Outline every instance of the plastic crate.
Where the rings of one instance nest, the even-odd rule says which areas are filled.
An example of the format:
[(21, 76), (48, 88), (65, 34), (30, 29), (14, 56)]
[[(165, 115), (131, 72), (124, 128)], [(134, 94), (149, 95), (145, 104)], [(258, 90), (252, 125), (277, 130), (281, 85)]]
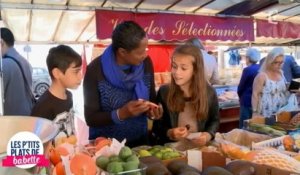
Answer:
[[(263, 141), (262, 142), (252, 143), (252, 149), (255, 150), (263, 149), (269, 147), (275, 148), (279, 147), (283, 145), (283, 141), (284, 137), (285, 137), (287, 136), (283, 136), (279, 137)], [(287, 151), (279, 149), (277, 150), (282, 153), (283, 153), (292, 157), (297, 155), (300, 153)]]

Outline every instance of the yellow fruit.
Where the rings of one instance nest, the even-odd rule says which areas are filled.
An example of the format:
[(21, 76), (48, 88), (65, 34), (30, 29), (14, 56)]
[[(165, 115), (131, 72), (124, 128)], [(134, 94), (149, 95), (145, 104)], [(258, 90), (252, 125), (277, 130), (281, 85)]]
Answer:
[(151, 156), (151, 153), (149, 151), (145, 150), (143, 150), (143, 149), (139, 151), (139, 156), (142, 157)]
[(60, 137), (56, 139), (55, 142), (55, 146), (58, 146), (66, 142), (67, 140), (67, 138), (65, 137)]
[(300, 154), (297, 155), (293, 157), (293, 158), (299, 161), (300, 161)]
[(67, 138), (67, 142), (74, 145), (77, 143), (77, 139), (75, 135), (72, 135)]
[(295, 142), (296, 147), (299, 149), (300, 149), (300, 139), (296, 139)]

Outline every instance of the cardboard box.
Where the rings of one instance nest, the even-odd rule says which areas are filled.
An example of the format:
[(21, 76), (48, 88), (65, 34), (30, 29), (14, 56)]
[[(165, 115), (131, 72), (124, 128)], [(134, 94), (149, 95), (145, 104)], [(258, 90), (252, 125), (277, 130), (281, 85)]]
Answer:
[(224, 156), (217, 152), (213, 151), (202, 151), (198, 149), (190, 149), (192, 150), (187, 150), (188, 165), (192, 166), (201, 171), (206, 168), (212, 166), (216, 166), (223, 167), (230, 161), (232, 161), (229, 159), (224, 157)]
[[(228, 163), (232, 161), (231, 159), (225, 157), (219, 153), (214, 151), (205, 151), (207, 150), (202, 151), (198, 149), (187, 150), (188, 165), (192, 166), (201, 171), (211, 166), (217, 166), (222, 167), (224, 168)], [(286, 171), (273, 167), (267, 165), (263, 165), (252, 163), (255, 168), (255, 175), (300, 175), (300, 174), (295, 173)]]
[(255, 175), (299, 175), (299, 174), (286, 171), (273, 167), (265, 165), (261, 165), (255, 164), (254, 165), (256, 171)]

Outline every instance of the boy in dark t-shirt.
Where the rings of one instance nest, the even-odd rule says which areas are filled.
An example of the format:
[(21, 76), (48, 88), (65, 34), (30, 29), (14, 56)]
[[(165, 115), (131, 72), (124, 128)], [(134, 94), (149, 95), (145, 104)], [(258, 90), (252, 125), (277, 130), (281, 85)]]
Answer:
[(60, 45), (50, 49), (46, 60), (49, 73), (52, 79), (52, 83), (48, 90), (39, 98), (31, 113), (32, 116), (36, 116), (48, 119), (60, 124), (61, 129), (68, 133), (66, 134), (71, 134), (73, 130), (73, 115), (74, 113), (72, 109), (73, 105), (72, 96), (71, 92), (66, 89), (75, 89), (81, 84), (82, 76), (81, 70), (82, 60), (80, 55), (74, 51), (71, 47), (64, 45)]

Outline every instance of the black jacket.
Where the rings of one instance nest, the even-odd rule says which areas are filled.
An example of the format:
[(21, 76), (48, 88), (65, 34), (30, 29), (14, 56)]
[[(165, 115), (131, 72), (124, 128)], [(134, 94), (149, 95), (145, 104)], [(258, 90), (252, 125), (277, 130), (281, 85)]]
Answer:
[[(179, 113), (170, 112), (167, 106), (167, 97), (169, 90), (169, 85), (163, 85), (165, 86), (161, 86), (158, 92), (157, 98), (158, 102), (162, 104), (164, 112), (162, 117), (160, 120), (156, 120), (154, 121), (152, 130), (153, 144), (164, 144), (172, 141), (168, 138), (167, 133), (168, 129), (178, 127), (178, 119)], [(211, 134), (213, 138), (218, 129), (220, 121), (219, 116), (219, 108), (217, 96), (215, 91), (214, 88), (209, 85), (208, 85), (207, 91), (208, 89), (208, 103), (209, 107), (208, 116), (206, 120), (204, 120), (198, 121), (198, 132), (207, 132)]]

